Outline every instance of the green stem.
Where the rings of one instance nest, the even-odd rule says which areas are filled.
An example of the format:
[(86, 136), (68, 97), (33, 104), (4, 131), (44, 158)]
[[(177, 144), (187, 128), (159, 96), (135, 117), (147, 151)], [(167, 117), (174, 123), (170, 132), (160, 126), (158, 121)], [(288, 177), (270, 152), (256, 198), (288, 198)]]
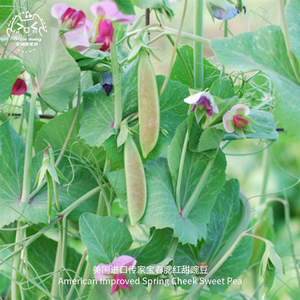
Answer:
[(120, 72), (120, 67), (118, 61), (115, 32), (113, 38), (113, 44), (112, 42), (110, 46), (111, 56), (111, 64), (113, 79), (115, 102), (115, 110), (114, 127), (117, 131), (119, 129), (122, 118), (123, 111), (122, 102), (122, 90)]
[[(18, 244), (19, 244), (20, 240), (22, 240), (22, 230), (17, 230), (16, 232), (15, 243), (13, 260), (12, 267), (12, 272), (11, 291), (11, 299), (18, 300), (20, 295), (20, 294), (17, 287), (18, 277), (17, 279), (18, 274), (16, 270), (18, 270), (20, 266), (20, 256), (19, 251), (21, 251), (21, 250)], [(17, 227), (20, 227), (20, 221), (17, 222)]]
[(180, 201), (181, 197), (180, 196), (181, 186), (183, 171), (185, 156), (186, 154), (189, 137), (189, 130), (187, 130), (181, 154), (180, 163), (179, 167), (177, 183), (176, 188), (176, 203), (178, 211), (181, 212), (182, 208), (180, 206)]
[(97, 193), (101, 190), (100, 187), (96, 187), (84, 195), (74, 202), (64, 210), (56, 215), (60, 216), (64, 216), (65, 219), (74, 209), (75, 209), (81, 204)]
[(298, 83), (300, 83), (300, 71), (298, 66), (298, 62), (292, 50), (288, 33), (288, 30), (284, 13), (284, 7), (285, 1), (283, 0), (279, 0), (280, 12), (282, 24), (282, 29), (288, 54), (290, 62)]
[(228, 20), (224, 21), (224, 37), (228, 37), (228, 21), (226, 21)]
[(177, 49), (181, 33), (185, 17), (187, 8), (187, 0), (185, 0), (184, 7), (181, 20), (180, 26), (178, 32), (178, 34), (176, 38), (175, 45), (174, 45), (170, 61), (168, 72), (166, 77), (165, 78), (164, 82), (160, 91), (160, 95), (162, 95), (162, 94), (165, 89), (171, 74), (172, 68), (174, 62), (175, 56)]
[[(204, 79), (203, 58), (203, 47), (202, 43), (196, 42), (194, 44), (194, 87), (200, 89), (204, 90)], [(194, 0), (195, 6), (194, 33), (197, 36), (202, 37), (203, 35), (203, 0)]]
[[(87, 261), (84, 273), (83, 280), (84, 282), (84, 279), (89, 279), (90, 277), (90, 267), (88, 261)], [(85, 290), (86, 286), (87, 285), (82, 284), (80, 287), (79, 294), (79, 299), (81, 299), (80, 297), (82, 296)]]
[[(80, 273), (84, 263), (87, 255), (87, 251), (84, 251), (84, 252), (79, 263), (75, 274), (74, 279), (76, 279), (80, 277)], [(66, 300), (70, 300), (72, 296), (72, 294), (75, 288), (75, 285), (72, 284), (70, 289), (66, 297)]]
[[(176, 52), (177, 50), (177, 54), (184, 68), (189, 81), (191, 88), (193, 85), (193, 80), (190, 73), (187, 65), (185, 60), (182, 55), (180, 50), (177, 47)], [(175, 44), (171, 36), (169, 35), (167, 35), (168, 40), (169, 40), (173, 47), (174, 47)], [(152, 42), (154, 39), (151, 41)]]
[(262, 204), (265, 202), (266, 198), (266, 192), (268, 179), (269, 175), (270, 167), (270, 163), (269, 150), (267, 149), (263, 152), (262, 165), (263, 175), (263, 179), (261, 189), (261, 193), (260, 191), (261, 196), (260, 200), (260, 204)]
[(186, 218), (194, 206), (202, 190), (206, 183), (207, 178), (210, 172), (215, 160), (215, 159), (216, 156), (209, 160), (207, 165), (194, 191), (184, 208), (182, 212), (182, 217), (185, 218)]
[(31, 77), (32, 87), (32, 91), (30, 107), (28, 123), (27, 136), (25, 152), (24, 170), (23, 175), (23, 184), (21, 202), (24, 203), (28, 203), (30, 199), (29, 194), (30, 196), (31, 181), (32, 171), (32, 158), (33, 144), (34, 126), (35, 106), (37, 93), (36, 92), (36, 85), (34, 81), (33, 77)]
[(269, 203), (273, 201), (281, 202), (283, 204), (284, 208), (284, 212), (285, 218), (288, 234), (290, 240), (290, 244), (291, 252), (295, 269), (297, 277), (298, 283), (299, 293), (300, 295), (300, 275), (298, 267), (297, 260), (295, 253), (295, 249), (293, 236), (290, 224), (290, 211), (289, 202), (280, 198), (272, 198), (274, 199), (268, 200), (265, 202)]

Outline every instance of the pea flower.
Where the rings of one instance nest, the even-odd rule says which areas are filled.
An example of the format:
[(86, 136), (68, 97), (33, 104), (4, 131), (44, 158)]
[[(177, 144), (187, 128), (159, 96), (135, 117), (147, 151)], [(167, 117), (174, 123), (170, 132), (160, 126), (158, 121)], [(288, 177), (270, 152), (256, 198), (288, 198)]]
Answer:
[(137, 261), (132, 257), (127, 255), (123, 255), (116, 258), (109, 264), (105, 264), (101, 263), (97, 266), (94, 274), (94, 278), (100, 282), (105, 280), (113, 276), (112, 282), (113, 284), (111, 295), (118, 291), (120, 288), (127, 289), (133, 289), (127, 284), (127, 280), (126, 277), (124, 273), (130, 270), (135, 266)]
[(120, 12), (115, 2), (109, 1), (103, 1), (93, 4), (90, 9), (92, 13), (97, 17), (97, 21), (99, 20), (97, 28), (97, 37), (94, 43), (101, 43), (105, 44), (99, 50), (106, 51), (109, 47), (112, 42), (113, 44), (113, 35), (114, 31), (112, 22), (116, 22), (120, 24), (128, 24), (132, 23), (134, 19), (134, 15), (126, 15)]
[(61, 27), (64, 29), (68, 29), (69, 30), (79, 28), (85, 25), (86, 17), (82, 10), (77, 10), (68, 6), (66, 3), (57, 3), (52, 6), (51, 10), (51, 14), (54, 18), (58, 19), (61, 23)]
[(224, 20), (225, 21), (234, 18), (239, 12), (237, 8), (231, 4), (229, 2), (225, 1), (226, 6), (226, 10), (225, 10), (210, 3), (210, 4), (213, 14), (214, 17), (220, 20)]
[(249, 120), (244, 117), (249, 115), (250, 111), (249, 107), (243, 104), (237, 104), (232, 107), (223, 117), (223, 122), (224, 128), (226, 132), (231, 133), (235, 131), (235, 127), (236, 127), (241, 130), (245, 130), (243, 128), (249, 124)]
[(11, 94), (14, 95), (21, 95), (25, 93), (26, 93), (27, 89), (27, 86), (24, 80), (20, 78), (17, 78), (12, 88)]
[(185, 102), (189, 104), (193, 104), (191, 111), (192, 112), (196, 109), (197, 105), (201, 109), (205, 108), (206, 111), (206, 115), (209, 117), (213, 115), (215, 113), (219, 113), (218, 107), (217, 106), (215, 102), (213, 97), (211, 96), (210, 92), (199, 92), (184, 99), (184, 103)]

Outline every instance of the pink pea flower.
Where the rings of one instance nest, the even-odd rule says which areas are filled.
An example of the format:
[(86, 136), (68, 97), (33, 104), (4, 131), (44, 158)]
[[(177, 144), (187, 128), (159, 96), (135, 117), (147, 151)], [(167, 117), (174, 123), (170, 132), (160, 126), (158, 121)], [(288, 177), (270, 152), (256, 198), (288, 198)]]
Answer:
[(90, 41), (92, 38), (91, 30), (92, 28), (92, 23), (88, 20), (86, 20), (85, 24), (81, 27), (71, 31), (69, 31), (61, 35), (61, 39), (66, 48), (71, 49), (78, 52), (82, 54), (88, 50), (90, 46)]
[(21, 95), (25, 94), (27, 90), (27, 86), (24, 80), (20, 78), (17, 78), (17, 79), (14, 84), (12, 88), (11, 94), (14, 95)]
[(86, 17), (82, 10), (77, 10), (73, 8), (71, 8), (65, 3), (57, 3), (52, 6), (51, 10), (51, 14), (54, 18), (58, 19), (61, 23), (61, 27), (64, 29), (70, 29), (68, 30), (79, 28), (85, 25)]
[(224, 128), (226, 132), (231, 133), (235, 131), (235, 127), (240, 128), (238, 129), (244, 130), (244, 127), (249, 124), (249, 120), (248, 119), (243, 116), (245, 116), (249, 115), (250, 111), (249, 107), (243, 104), (237, 104), (232, 107), (223, 117), (223, 122)]
[(100, 282), (105, 280), (113, 276), (113, 285), (111, 293), (111, 295), (118, 291), (120, 288), (127, 289), (131, 289), (133, 288), (128, 285), (128, 283), (127, 279), (124, 273), (130, 270), (135, 266), (137, 261), (132, 257), (127, 255), (123, 255), (116, 258), (109, 264), (105, 264), (101, 263), (97, 266), (94, 274), (94, 278)]
[(211, 96), (210, 92), (199, 92), (184, 99), (184, 103), (185, 102), (189, 104), (193, 104), (191, 111), (192, 113), (196, 108), (197, 106), (201, 109), (205, 108), (206, 112), (206, 115), (209, 117), (213, 115), (215, 113), (219, 113), (218, 107), (217, 106), (215, 102), (213, 97)]
[(100, 50), (105, 51), (109, 48), (111, 43), (113, 43), (113, 36), (114, 30), (112, 22), (116, 22), (122, 24), (128, 24), (132, 23), (134, 19), (134, 15), (126, 15), (120, 12), (115, 2), (109, 1), (103, 1), (93, 4), (90, 9), (92, 13), (96, 16), (99, 21), (97, 28), (97, 35), (96, 39), (94, 43), (104, 43)]

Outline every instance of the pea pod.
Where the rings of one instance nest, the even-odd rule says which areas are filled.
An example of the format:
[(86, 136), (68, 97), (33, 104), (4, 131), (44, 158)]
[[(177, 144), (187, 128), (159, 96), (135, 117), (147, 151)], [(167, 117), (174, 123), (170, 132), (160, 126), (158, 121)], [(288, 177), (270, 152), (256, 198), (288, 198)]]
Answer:
[(141, 48), (139, 55), (138, 74), (138, 101), (139, 123), (139, 137), (143, 155), (146, 158), (148, 154), (155, 146), (157, 142), (159, 134), (160, 124), (160, 115), (159, 100), (158, 91), (155, 74), (150, 59), (146, 50)]
[(141, 158), (135, 143), (132, 137), (129, 133), (125, 143), (124, 150), (124, 160), (126, 183), (128, 210), (131, 223), (133, 226), (141, 219), (145, 212), (147, 195), (145, 174)]

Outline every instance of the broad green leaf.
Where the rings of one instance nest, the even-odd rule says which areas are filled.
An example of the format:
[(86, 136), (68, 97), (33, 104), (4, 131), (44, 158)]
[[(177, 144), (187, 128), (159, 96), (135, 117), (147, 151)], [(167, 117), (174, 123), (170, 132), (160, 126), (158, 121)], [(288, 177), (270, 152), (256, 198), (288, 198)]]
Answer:
[(279, 26), (264, 26), (253, 32), (246, 32), (229, 39), (219, 39), (211, 41), (211, 45), (219, 60), (228, 68), (244, 71), (255, 70), (261, 70), (270, 77), (273, 84), (276, 90), (276, 94), (274, 114), (276, 120), (280, 121), (280, 127), (284, 127), (289, 134), (294, 137), (299, 137), (300, 133), (299, 128), (300, 124), (300, 120), (298, 116), (300, 111), (300, 105), (298, 97), (300, 93), (300, 86), (297, 82), (287, 54), (284, 37)]
[(123, 254), (129, 255), (133, 257), (137, 260), (137, 265), (144, 266), (152, 265), (157, 264), (163, 260), (166, 256), (168, 252), (170, 244), (172, 240), (172, 230), (165, 228), (166, 229), (153, 230), (153, 232), (149, 239), (149, 241), (144, 245), (140, 247), (128, 250)]
[(21, 62), (19, 60), (11, 59), (1, 59), (0, 62), (0, 104), (3, 104), (9, 97), (11, 93), (12, 88), (18, 76), (20, 75), (22, 66)]
[(123, 0), (121, 1), (117, 1), (116, 3), (118, 7), (119, 10), (123, 13), (128, 15), (133, 14), (135, 14), (134, 8), (130, 0)]
[(13, 10), (13, 0), (1, 0), (0, 9), (0, 24), (2, 25), (6, 20), (12, 12)]
[[(180, 55), (177, 54), (171, 73), (170, 79), (174, 81), (178, 81), (190, 87), (194, 87), (194, 50), (191, 46), (183, 45), (178, 48)], [(203, 57), (204, 75), (204, 89), (210, 88), (214, 81), (218, 79), (220, 75), (219, 69), (210, 64), (209, 61), (204, 58)]]
[(233, 87), (228, 79), (224, 76), (218, 79), (211, 85), (210, 92), (213, 96), (216, 96), (222, 99), (226, 99), (231, 98), (235, 96), (235, 93)]
[[(57, 242), (43, 235), (42, 235), (27, 248), (28, 261), (29, 261), (37, 274), (29, 267), (28, 269), (31, 276), (36, 277), (37, 275), (44, 276), (49, 273), (53, 272), (55, 263), (57, 246)], [(76, 270), (79, 262), (82, 256), (73, 248), (67, 246), (67, 250), (65, 266), (68, 270), (73, 270), (73, 272), (68, 271), (70, 275), (74, 278), (74, 273)], [(44, 282), (46, 287), (51, 291), (52, 278), (50, 278)], [(30, 229), (26, 234), (35, 234), (37, 230)], [(72, 286), (67, 284), (63, 286), (66, 292), (69, 288)], [(83, 276), (84, 268), (81, 271), (80, 275)], [(69, 279), (68, 275), (65, 275), (65, 279)], [(76, 287), (79, 288), (80, 284)], [(86, 265), (86, 263), (83, 264)]]
[[(53, 147), (60, 149), (62, 148), (69, 132), (74, 117), (75, 109), (72, 109), (67, 112), (63, 114), (57, 116), (42, 127), (38, 132), (35, 139), (35, 144), (34, 144), (36, 152), (44, 151), (49, 144)], [(84, 140), (81, 139), (77, 136), (80, 128), (80, 124), (79, 122), (83, 114), (83, 108), (81, 105), (78, 115), (77, 120), (70, 136), (69, 141), (66, 147), (71, 153), (88, 160), (89, 161), (96, 162), (96, 161), (100, 162), (105, 160), (105, 153), (102, 148), (94, 147), (92, 148), (85, 144)]]
[(95, 146), (99, 147), (102, 146), (103, 142), (116, 132), (113, 126), (114, 120), (114, 107), (113, 92), (111, 92), (109, 96), (107, 96), (101, 85), (97, 84), (83, 93), (84, 109), (83, 116), (80, 121), (81, 125), (79, 132), (79, 136), (84, 139), (85, 139), (87, 144), (91, 146)]
[[(253, 110), (252, 109), (249, 115), (252, 119), (258, 123), (259, 124), (252, 124), (251, 127), (256, 131), (254, 132), (245, 132), (246, 139), (247, 138), (254, 138), (263, 139), (276, 140), (278, 137), (278, 133), (276, 130), (276, 124), (274, 120), (273, 115), (265, 111)], [(228, 140), (241, 139), (243, 138), (235, 133), (227, 133), (225, 132), (223, 140)]]
[[(242, 215), (245, 208), (242, 208), (243, 204), (240, 202), (239, 195), (239, 184), (237, 180), (233, 179), (226, 182), (222, 191), (217, 198), (215, 205), (211, 212), (211, 216), (206, 240), (202, 245), (198, 256), (199, 262), (205, 262), (208, 266), (220, 251), (224, 252), (228, 250), (233, 243), (228, 244), (229, 240), (236, 230), (237, 228), (242, 231), (247, 228), (247, 224), (243, 224), (244, 228), (239, 228)], [(216, 279), (230, 277), (236, 279), (246, 267), (250, 259), (252, 251), (252, 239), (247, 237), (242, 239), (242, 240), (233, 253), (218, 270), (212, 277)], [(210, 285), (210, 289), (223, 291), (228, 287), (227, 280), (225, 285), (217, 286)]]
[(128, 249), (132, 243), (132, 238), (130, 233), (127, 228), (123, 223), (116, 219), (111, 217), (102, 217), (88, 213), (84, 213), (79, 220), (81, 237), (83, 242), (87, 248), (90, 266), (92, 268), (100, 263), (108, 264), (112, 262), (116, 256), (116, 254), (121, 255)]
[(33, 52), (29, 46), (24, 54), (24, 62), (25, 68), (30, 74), (34, 76), (37, 84), (36, 90), (38, 95), (50, 106), (56, 110), (61, 111), (65, 109), (70, 99), (69, 97), (77, 90), (80, 78), (80, 70), (72, 57), (68, 53), (59, 36), (58, 30), (48, 28), (48, 32), (44, 36), (41, 42)]
[[(206, 185), (202, 191), (197, 202), (190, 213), (187, 218), (182, 218), (176, 206), (173, 191), (173, 186), (171, 176), (166, 159), (160, 158), (154, 161), (150, 161), (144, 166), (146, 175), (148, 200), (145, 214), (141, 221), (148, 227), (155, 227), (158, 229), (169, 227), (174, 229), (174, 234), (182, 244), (189, 243), (196, 244), (196, 242), (206, 236), (206, 225), (209, 221), (210, 211), (214, 204), (215, 199), (222, 187), (225, 177), (225, 159), (223, 154), (219, 153), (207, 179)], [(201, 175), (209, 159), (205, 155), (188, 153), (183, 178), (185, 179), (182, 185), (182, 203), (186, 203), (187, 199), (191, 194)], [(126, 192), (124, 170), (111, 172), (107, 175), (118, 196), (122, 201), (126, 201)]]
[(197, 150), (200, 152), (204, 152), (205, 151), (219, 148), (223, 138), (224, 132), (223, 130), (219, 130), (213, 127), (210, 127), (203, 131), (203, 132), (200, 138), (199, 143)]
[(292, 49), (293, 53), (296, 57), (299, 63), (300, 61), (300, 35), (299, 31), (300, 21), (299, 17), (300, 9), (300, 5), (299, 1), (295, 0), (290, 0), (286, 6), (285, 9), (285, 14), (286, 22), (288, 30), (288, 34)]
[[(64, 157), (58, 166), (58, 168), (63, 175), (68, 181), (67, 184), (64, 180), (60, 180), (61, 184), (57, 186), (58, 196), (61, 208), (63, 210), (69, 206), (81, 197), (90, 191), (98, 186), (96, 181), (94, 177), (86, 167), (83, 162), (76, 159), (72, 159), (71, 157)], [(99, 196), (96, 194), (84, 202), (75, 209), (68, 217), (69, 219), (77, 221), (82, 213), (87, 212), (92, 212), (96, 209)], [(47, 203), (47, 190), (45, 186), (31, 201), (38, 203), (43, 202)], [(41, 165), (41, 160), (39, 162)]]
[[(0, 218), (0, 228), (16, 220), (23, 220), (30, 223), (37, 223), (42, 222), (47, 223), (47, 201), (42, 202), (32, 201), (28, 204), (20, 203), (22, 186), (25, 146), (22, 139), (14, 130), (8, 121), (0, 126), (0, 150), (1, 154), (0, 159), (0, 169), (5, 171), (0, 173), (0, 201), (1, 205)], [(33, 159), (32, 171), (33, 177), (36, 175), (41, 165), (42, 156), (41, 154), (40, 159)], [(31, 184), (34, 185), (35, 177)]]

